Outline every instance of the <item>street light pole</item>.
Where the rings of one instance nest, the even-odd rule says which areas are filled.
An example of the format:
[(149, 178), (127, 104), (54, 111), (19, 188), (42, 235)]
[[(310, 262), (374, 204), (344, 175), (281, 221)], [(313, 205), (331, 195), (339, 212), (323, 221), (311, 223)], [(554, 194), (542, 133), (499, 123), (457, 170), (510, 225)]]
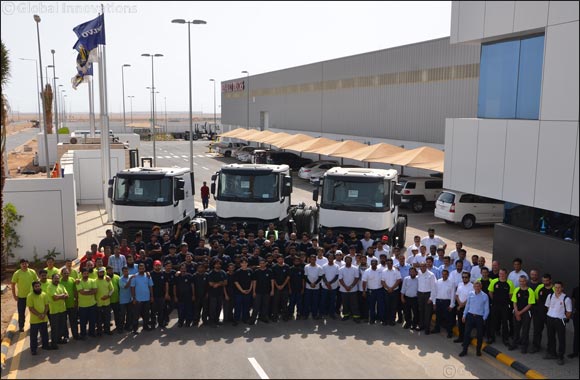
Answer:
[(125, 105), (125, 101), (124, 82), (124, 69), (125, 67), (129, 67), (132, 65), (128, 64), (123, 64), (122, 67), (122, 86), (123, 104), (122, 102), (123, 108), (123, 132), (126, 133), (126, 122)]
[(153, 93), (155, 88), (154, 83), (154, 57), (163, 57), (163, 54), (156, 53), (154, 54), (143, 53), (141, 56), (146, 57), (151, 57), (152, 77), (152, 83), (151, 87), (153, 103), (152, 106), (152, 130), (153, 152), (153, 167), (156, 167), (156, 146), (155, 133), (156, 135), (155, 126), (155, 98)]
[(249, 72), (245, 70), (241, 72), (244, 73), (247, 75), (246, 86), (247, 84), (247, 98), (246, 123), (246, 128), (249, 129), (249, 88)]
[(167, 114), (166, 97), (164, 97), (164, 103), (165, 119), (165, 133), (167, 134), (168, 125)]
[[(58, 111), (57, 94), (54, 95), (55, 118), (56, 130), (55, 128), (56, 134), (56, 142), (58, 146), (59, 140), (59, 133), (58, 135), (59, 124)], [(54, 53), (55, 55), (55, 49), (51, 49), (52, 58), (53, 78), (53, 91), (56, 92), (57, 90), (56, 83), (56, 79), (55, 58)]]
[(213, 93), (214, 103), (213, 101), (214, 109), (214, 127), (216, 130), (217, 132), (217, 128), (216, 109), (216, 83), (215, 79), (210, 79), (211, 82), (213, 82)]
[[(44, 123), (44, 142), (46, 166), (46, 170), (47, 178), (50, 178), (50, 172), (49, 167), (50, 165), (49, 160), (48, 141), (47, 132), (46, 105), (44, 100), (44, 96), (42, 94), (42, 101), (44, 116), (43, 115)], [(41, 20), (40, 16), (34, 15), (33, 17), (36, 23), (37, 34), (38, 52), (39, 57), (40, 79), (41, 88), (43, 89), (44, 85), (42, 73), (42, 62), (41, 49), (39, 28), (39, 24)]]
[(135, 96), (128, 96), (128, 97), (130, 100), (130, 111), (131, 125), (133, 122), (133, 116), (132, 101), (134, 97)]
[(39, 81), (38, 66), (38, 62), (36, 59), (20, 58), (19, 57), (20, 60), (27, 61), (34, 61), (35, 63), (36, 80), (37, 92), (36, 96), (37, 100), (38, 121), (39, 125), (40, 126), (42, 122), (40, 100), (41, 94), (39, 86)]
[(189, 135), (190, 165), (190, 169), (193, 174), (194, 169), (193, 158), (193, 126), (192, 95), (192, 82), (191, 59), (191, 39), (190, 28), (191, 24), (206, 24), (206, 21), (200, 20), (187, 21), (183, 19), (175, 19), (171, 21), (174, 23), (183, 24), (187, 23), (188, 27), (188, 51), (189, 73)]

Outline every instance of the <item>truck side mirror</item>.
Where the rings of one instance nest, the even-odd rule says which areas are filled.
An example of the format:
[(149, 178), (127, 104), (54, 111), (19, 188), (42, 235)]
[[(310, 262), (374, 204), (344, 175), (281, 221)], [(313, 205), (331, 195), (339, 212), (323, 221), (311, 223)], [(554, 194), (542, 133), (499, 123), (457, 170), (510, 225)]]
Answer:
[(393, 196), (393, 202), (395, 206), (397, 206), (401, 205), (402, 201), (401, 200), (401, 194), (399, 193), (394, 193)]
[(313, 201), (318, 202), (319, 194), (319, 189), (317, 188), (313, 190), (313, 192), (312, 197)]
[(215, 182), (212, 182), (210, 186), (210, 190), (211, 194), (215, 196), (216, 186)]
[(283, 181), (282, 197), (290, 196), (292, 192), (292, 177), (290, 176), (284, 176)]
[(395, 192), (400, 193), (403, 189), (404, 185), (400, 183), (396, 183), (394, 187), (395, 191)]
[(113, 197), (113, 192), (114, 178), (108, 180), (108, 188), (107, 195), (109, 199), (112, 199)]
[(184, 190), (185, 182), (183, 179), (178, 179), (175, 181), (174, 200), (175, 201), (185, 200), (185, 194)]

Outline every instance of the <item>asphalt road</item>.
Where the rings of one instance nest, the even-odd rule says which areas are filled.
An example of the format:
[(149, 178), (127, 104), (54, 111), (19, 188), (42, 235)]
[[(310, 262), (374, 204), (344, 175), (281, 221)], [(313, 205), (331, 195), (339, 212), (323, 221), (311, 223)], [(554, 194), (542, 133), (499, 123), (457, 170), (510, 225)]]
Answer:
[(13, 135), (7, 136), (6, 143), (6, 149), (8, 153), (13, 150), (19, 146), (25, 143), (34, 137), (41, 131), (37, 128), (29, 128), (21, 131)]
[[(422, 213), (415, 213), (409, 209), (401, 209), (409, 218), (409, 226), (407, 230), (407, 244), (411, 244), (414, 235), (427, 236), (427, 229), (432, 227), (436, 230), (436, 234), (442, 237), (448, 244), (448, 251), (455, 249), (455, 241), (462, 241), (468, 253), (468, 258), (473, 254), (483, 255), (490, 265), (492, 256), (493, 238), (493, 225), (478, 225), (468, 231), (458, 225), (448, 225), (444, 221), (433, 216), (433, 208), (426, 207)], [(239, 162), (235, 159), (220, 157), (208, 152), (208, 140), (203, 140), (193, 141), (194, 167), (196, 186), (200, 188), (203, 181), (211, 183), (211, 177), (222, 165)], [(157, 166), (180, 166), (189, 167), (189, 141), (156, 141)], [(302, 202), (308, 205), (314, 205), (312, 198), (313, 185), (306, 181), (298, 178), (295, 174), (293, 183), (294, 189), (292, 196), (292, 202), (296, 204)], [(152, 157), (152, 142), (141, 142), (140, 157)], [(210, 200), (210, 206), (214, 203)]]
[(520, 374), (498, 362), (489, 356), (476, 357), (472, 347), (467, 357), (460, 359), (457, 355), (462, 348), (443, 335), (424, 336), (420, 333), (402, 329), (400, 325), (389, 327), (378, 325), (357, 325), (350, 321), (295, 321), (255, 325), (223, 326), (214, 330), (208, 327), (188, 328), (176, 328), (174, 319), (167, 329), (141, 333), (136, 336), (128, 334), (91, 338), (86, 341), (73, 341), (56, 351), (39, 351), (39, 355), (33, 358), (28, 350), (29, 338), (22, 333), (10, 351), (17, 351), (8, 362), (3, 378), (43, 378), (50, 374), (59, 378), (274, 378), (460, 378), (523, 378)]

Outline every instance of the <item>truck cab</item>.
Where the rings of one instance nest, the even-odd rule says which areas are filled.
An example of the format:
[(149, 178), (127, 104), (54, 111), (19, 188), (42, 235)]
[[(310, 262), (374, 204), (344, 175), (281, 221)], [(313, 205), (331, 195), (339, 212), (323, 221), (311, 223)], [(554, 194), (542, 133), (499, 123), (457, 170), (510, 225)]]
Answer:
[(113, 230), (116, 236), (132, 239), (137, 231), (142, 230), (144, 239), (150, 235), (152, 226), (157, 225), (161, 227), (161, 236), (167, 231), (170, 235), (179, 222), (184, 225), (194, 220), (197, 213), (194, 201), (194, 175), (188, 168), (150, 168), (138, 167), (120, 171), (109, 182), (109, 188), (108, 195), (112, 202)]
[(346, 234), (353, 229), (360, 236), (366, 231), (370, 231), (373, 237), (388, 236), (390, 244), (394, 245), (403, 246), (405, 242), (405, 232), (407, 221), (406, 215), (399, 214), (398, 207), (401, 201), (397, 180), (398, 172), (392, 169), (348, 168), (335, 167), (328, 170), (320, 179), (318, 188), (314, 190), (313, 199), (318, 203), (319, 193), (321, 194), (319, 209), (319, 228), (320, 234), (324, 234), (327, 229), (331, 228), (336, 232)]
[(292, 179), (288, 165), (229, 164), (224, 166), (212, 176), (211, 192), (216, 201), (216, 215), (219, 223), (227, 228), (234, 223), (246, 225), (252, 231), (267, 227), (269, 223), (274, 223), (278, 229), (285, 229), (289, 219), (289, 209), (291, 205)]

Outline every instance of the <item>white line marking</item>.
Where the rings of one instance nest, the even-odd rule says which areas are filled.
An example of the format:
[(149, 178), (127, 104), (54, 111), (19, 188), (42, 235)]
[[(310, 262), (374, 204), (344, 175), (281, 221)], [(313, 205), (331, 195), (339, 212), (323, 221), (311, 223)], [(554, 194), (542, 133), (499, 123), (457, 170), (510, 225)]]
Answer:
[(262, 379), (269, 379), (269, 377), (268, 376), (260, 365), (256, 360), (256, 359), (252, 357), (253, 358), (248, 358), (249, 361), (260, 377)]
[(184, 158), (188, 158), (188, 156), (187, 155), (183, 155), (180, 157)]
[(203, 155), (198, 155), (196, 156), (202, 158), (206, 156)]
[(165, 156), (165, 158), (169, 159), (173, 157), (171, 156)]
[(183, 160), (187, 162), (188, 161), (190, 161), (188, 159), (184, 158)]
[(194, 165), (197, 166), (198, 164), (194, 162)]
[(214, 157), (214, 155), (212, 154), (206, 154), (205, 157)]
[(206, 167), (202, 167), (202, 169), (206, 170), (210, 170)]

